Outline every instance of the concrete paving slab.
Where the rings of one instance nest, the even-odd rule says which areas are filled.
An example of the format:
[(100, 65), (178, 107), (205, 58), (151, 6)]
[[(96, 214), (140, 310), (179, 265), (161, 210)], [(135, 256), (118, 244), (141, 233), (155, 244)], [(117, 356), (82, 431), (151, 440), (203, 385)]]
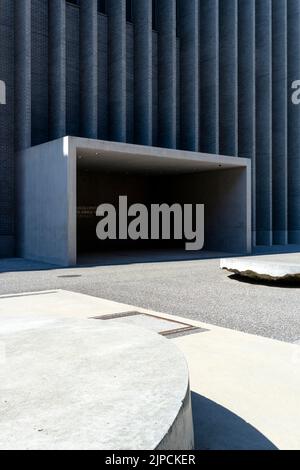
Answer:
[(284, 254), (266, 255), (248, 257), (241, 257), (220, 259), (220, 267), (234, 273), (251, 278), (266, 280), (291, 280), (300, 281), (300, 253), (288, 253)]

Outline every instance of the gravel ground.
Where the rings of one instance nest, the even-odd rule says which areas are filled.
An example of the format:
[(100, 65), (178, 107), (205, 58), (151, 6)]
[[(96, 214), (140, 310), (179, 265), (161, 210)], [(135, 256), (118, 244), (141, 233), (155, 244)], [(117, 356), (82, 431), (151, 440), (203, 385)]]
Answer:
[(117, 258), (106, 257), (102, 265), (92, 266), (81, 265), (76, 268), (58, 269), (48, 266), (16, 259), (0, 261), (0, 295), (56, 289), (63, 289), (109, 299), (184, 317), (228, 328), (289, 342), (296, 342), (300, 340), (300, 285), (264, 285), (246, 282), (219, 269), (219, 259), (186, 259), (179, 262), (180, 256), (174, 257), (175, 261), (165, 261), (158, 257), (156, 262), (150, 262), (146, 257), (144, 262), (136, 263), (136, 259), (124, 256)]

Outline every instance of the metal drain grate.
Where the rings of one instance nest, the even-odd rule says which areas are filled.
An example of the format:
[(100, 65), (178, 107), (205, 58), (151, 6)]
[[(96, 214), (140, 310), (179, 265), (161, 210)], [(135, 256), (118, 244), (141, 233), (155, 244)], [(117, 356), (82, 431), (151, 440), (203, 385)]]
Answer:
[(172, 340), (174, 338), (209, 331), (194, 326), (187, 323), (180, 322), (175, 320), (168, 319), (137, 311), (131, 311), (129, 312), (125, 312), (95, 317), (93, 318), (105, 321), (113, 321), (122, 322), (136, 326), (146, 328)]

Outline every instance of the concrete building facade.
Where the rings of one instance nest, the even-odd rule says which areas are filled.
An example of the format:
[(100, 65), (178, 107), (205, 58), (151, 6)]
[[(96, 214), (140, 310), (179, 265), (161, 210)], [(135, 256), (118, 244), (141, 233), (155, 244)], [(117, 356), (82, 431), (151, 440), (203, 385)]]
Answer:
[[(0, 106), (0, 256), (27, 255), (24, 239), (41, 224), (43, 208), (31, 213), (34, 198), (41, 199), (33, 189), (44, 173), (42, 186), (47, 187), (47, 174), (58, 180), (62, 169), (53, 167), (55, 159), (49, 151), (68, 145), (76, 144), (77, 175), (75, 192), (87, 193), (83, 182), (87, 172), (91, 173), (90, 186), (94, 173), (116, 174), (141, 173), (138, 163), (130, 167), (130, 155), (138, 153), (145, 158), (144, 176), (151, 172), (154, 155), (164, 157), (164, 153), (173, 151), (172, 172), (176, 172), (173, 161), (178, 162), (178, 172), (190, 176), (199, 172), (198, 166), (181, 166), (180, 159), (206, 161), (200, 172), (212, 171), (211, 159), (215, 159), (216, 166), (221, 172), (232, 171), (226, 164), (251, 172), (251, 188), (244, 187), (244, 216), (231, 226), (233, 231), (243, 224), (245, 232), (251, 231), (252, 245), (277, 245), (300, 244), (300, 109), (291, 102), (291, 83), (300, 79), (300, 0), (55, 0), (0, 0), (0, 79), (6, 86), (6, 103)], [(86, 167), (77, 161), (90, 157), (91, 146), (95, 151), (95, 157), (104, 151), (106, 167), (96, 168), (92, 161)], [(178, 192), (184, 200), (183, 177), (175, 183), (164, 164), (164, 169), (157, 169), (157, 178), (165, 173), (165, 182), (179, 188)], [(107, 146), (109, 142), (124, 145), (111, 151), (112, 155), (109, 162)], [(119, 166), (114, 159), (122, 151), (128, 164)], [(97, 203), (84, 196), (81, 205), (91, 207)], [(225, 209), (235, 215), (241, 210), (233, 203)], [(40, 166), (28, 162), (39, 152)], [(240, 245), (249, 251), (249, 233)], [(77, 138), (66, 143), (65, 136)], [(222, 188), (222, 180), (218, 174), (217, 180)], [(32, 176), (25, 181), (24, 173)]]

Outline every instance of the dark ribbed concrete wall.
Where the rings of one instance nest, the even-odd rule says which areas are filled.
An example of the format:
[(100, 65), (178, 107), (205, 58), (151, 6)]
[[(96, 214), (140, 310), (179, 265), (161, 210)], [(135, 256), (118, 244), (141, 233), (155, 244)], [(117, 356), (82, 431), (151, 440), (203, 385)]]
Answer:
[(300, 0), (176, 0), (158, 0), (155, 19), (152, 14), (152, 2), (148, 0), (133, 0), (133, 22), (126, 22), (126, 0), (109, 0), (107, 15), (97, 12), (97, 0), (81, 0), (81, 5), (63, 0), (0, 0), (0, 80), (5, 80), (7, 88), (7, 105), (0, 107), (0, 254), (10, 256), (14, 251), (14, 173), (18, 150), (67, 135), (82, 136), (101, 139), (245, 157), (252, 160), (253, 212), (253, 242), (264, 245), (300, 243), (300, 107), (291, 104), (291, 83), (300, 79)]
[(6, 106), (0, 105), (0, 256), (11, 256), (14, 252), (14, 153), (14, 2), (11, 0), (0, 0), (0, 79), (6, 82)]
[[(300, 131), (300, 111), (299, 107), (292, 104), (289, 99), (288, 112), (288, 217), (289, 243), (300, 243)], [(299, 80), (300, 72), (300, 56), (299, 52), (300, 36), (300, 4), (299, 0), (288, 0), (287, 4), (288, 10), (288, 82), (290, 86), (294, 80)]]

